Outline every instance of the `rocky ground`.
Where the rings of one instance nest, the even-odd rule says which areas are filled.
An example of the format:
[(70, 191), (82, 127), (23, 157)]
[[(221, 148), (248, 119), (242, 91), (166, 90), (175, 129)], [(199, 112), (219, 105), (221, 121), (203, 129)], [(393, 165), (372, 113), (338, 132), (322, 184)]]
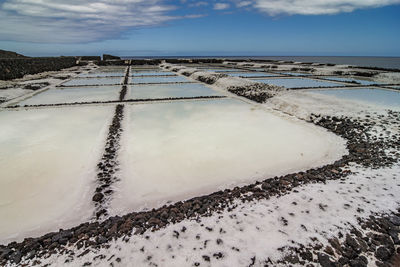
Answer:
[[(118, 149), (119, 124), (123, 114), (123, 105), (118, 105), (110, 130), (102, 162), (99, 166), (99, 183), (93, 198), (98, 205), (97, 216), (106, 220), (89, 222), (70, 229), (66, 229), (37, 238), (28, 238), (19, 243), (15, 242), (0, 247), (0, 265), (88, 265), (211, 266), (400, 266), (400, 201), (400, 112), (388, 110), (349, 115), (320, 114), (316, 111), (299, 117), (334, 133), (347, 140), (348, 155), (331, 164), (302, 172), (276, 177), (269, 177), (257, 182), (172, 204), (156, 209), (112, 217), (103, 217), (102, 206), (106, 203), (109, 185), (117, 163), (114, 155)], [(254, 84), (233, 88), (225, 81), (224, 89), (261, 104), (275, 95), (279, 88), (254, 88)], [(227, 77), (221, 76), (214, 80), (212, 75), (197, 75), (201, 81), (215, 83)], [(195, 72), (182, 68), (174, 69), (190, 77)], [(266, 97), (247, 93), (254, 90), (266, 93)]]

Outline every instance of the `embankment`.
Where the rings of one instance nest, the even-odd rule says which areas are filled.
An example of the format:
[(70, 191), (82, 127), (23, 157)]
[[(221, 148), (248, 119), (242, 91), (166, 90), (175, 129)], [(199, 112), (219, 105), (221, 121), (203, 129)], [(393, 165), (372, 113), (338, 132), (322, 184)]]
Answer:
[(9, 80), (13, 79), (20, 78), (27, 74), (34, 74), (47, 71), (56, 71), (60, 70), (64, 68), (68, 68), (76, 65), (76, 59), (73, 57), (52, 57), (50, 58), (6, 58), (0, 59), (0, 80)]

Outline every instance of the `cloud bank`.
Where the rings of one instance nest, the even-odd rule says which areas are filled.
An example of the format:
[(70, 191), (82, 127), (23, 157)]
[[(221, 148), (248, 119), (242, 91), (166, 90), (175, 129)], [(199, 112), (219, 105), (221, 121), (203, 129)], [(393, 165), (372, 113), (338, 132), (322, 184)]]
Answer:
[(225, 3), (215, 3), (214, 6), (214, 10), (224, 10), (229, 8), (230, 6), (229, 4)]
[(202, 8), (203, 13), (205, 8), (217, 10), (238, 9), (255, 10), (273, 16), (284, 14), (291, 15), (312, 15), (335, 14), (345, 12), (351, 12), (357, 9), (372, 8), (395, 4), (399, 4), (400, 0), (246, 0), (204, 1), (184, 0), (176, 1), (173, 7), (170, 0), (49, 0), (2, 0), (0, 4), (0, 41), (14, 41), (48, 43), (82, 43), (121, 38), (128, 30), (146, 27), (159, 26), (176, 19), (186, 19), (199, 17), (204, 15), (186, 15), (177, 16), (171, 15), (173, 10), (180, 9), (181, 13), (187, 13), (191, 9)]
[(335, 14), (345, 12), (351, 12), (357, 9), (372, 8), (380, 7), (400, 3), (400, 0), (263, 0), (241, 1), (235, 1), (237, 7), (250, 6), (262, 12), (272, 16), (283, 14), (296, 15), (294, 14), (307, 15), (318, 15)]
[(177, 18), (167, 14), (176, 7), (164, 4), (161, 0), (74, 0), (67, 1), (55, 0), (6, 0), (0, 7), (0, 40), (7, 40), (37, 42), (43, 42), (47, 43), (56, 42), (70, 43), (81, 42), (88, 42), (109, 39), (119, 36), (123, 32), (129, 29), (159, 25)]

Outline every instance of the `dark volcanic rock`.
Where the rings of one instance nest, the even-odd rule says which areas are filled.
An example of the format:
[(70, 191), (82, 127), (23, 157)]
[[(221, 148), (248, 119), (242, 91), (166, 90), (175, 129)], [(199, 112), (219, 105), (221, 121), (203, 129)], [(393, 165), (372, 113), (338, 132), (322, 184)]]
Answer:
[(107, 54), (103, 54), (103, 59), (104, 61), (109, 60), (121, 60), (121, 59), (120, 57)]

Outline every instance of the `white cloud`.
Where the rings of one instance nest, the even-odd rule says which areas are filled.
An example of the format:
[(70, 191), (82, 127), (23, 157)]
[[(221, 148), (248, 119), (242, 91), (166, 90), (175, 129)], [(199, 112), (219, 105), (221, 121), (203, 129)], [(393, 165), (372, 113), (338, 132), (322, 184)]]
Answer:
[[(292, 15), (296, 14), (307, 15), (312, 15), (335, 14), (345, 12), (351, 12), (357, 9), (369, 8), (373, 8), (400, 3), (400, 0), (252, 0), (251, 6), (261, 11), (270, 15), (287, 14)], [(250, 1), (241, 1), (245, 3)], [(236, 0), (234, 2), (241, 3)]]
[(127, 29), (160, 25), (166, 22), (178, 18), (167, 14), (176, 7), (163, 4), (162, 0), (72, 0), (68, 1), (54, 0), (6, 0), (0, 7), (0, 40), (5, 40), (39, 42), (68, 42), (72, 43), (77, 42), (86, 42), (116, 38)]
[(191, 3), (190, 5), (191, 7), (195, 7), (208, 6), (209, 4), (208, 2), (202, 1), (198, 1), (200, 2)]
[(214, 10), (224, 10), (229, 8), (230, 6), (229, 4), (225, 3), (218, 3), (214, 4)]
[(236, 5), (238, 8), (246, 7), (251, 5), (252, 3), (252, 1), (239, 1), (241, 2), (237, 2)]

